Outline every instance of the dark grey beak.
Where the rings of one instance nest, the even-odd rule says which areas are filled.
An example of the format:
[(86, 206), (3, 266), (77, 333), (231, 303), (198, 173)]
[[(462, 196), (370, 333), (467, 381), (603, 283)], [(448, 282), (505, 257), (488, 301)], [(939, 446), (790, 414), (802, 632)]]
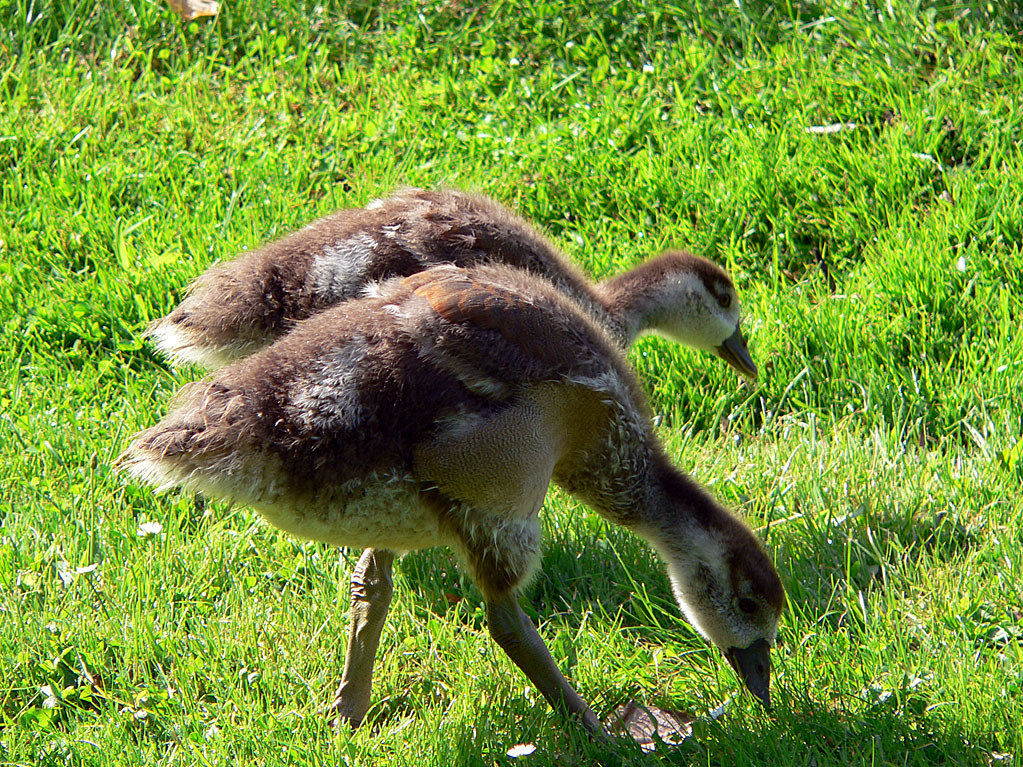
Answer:
[(742, 375), (752, 380), (756, 379), (759, 370), (749, 354), (746, 340), (741, 332), (741, 328), (737, 326), (733, 334), (714, 350), (717, 354)]
[(730, 664), (753, 695), (769, 710), (771, 705), (769, 688), (771, 663), (770, 656), (770, 646), (766, 640), (760, 638), (745, 649), (731, 648), (725, 654)]

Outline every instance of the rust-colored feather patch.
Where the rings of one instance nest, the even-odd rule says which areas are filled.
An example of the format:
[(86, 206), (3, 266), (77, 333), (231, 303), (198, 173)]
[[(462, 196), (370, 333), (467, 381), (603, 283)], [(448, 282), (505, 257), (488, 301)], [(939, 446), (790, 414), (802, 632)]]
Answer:
[(546, 321), (549, 317), (530, 302), (522, 299), (521, 295), (496, 285), (477, 282), (463, 272), (427, 281), (415, 288), (414, 294), (426, 299), (437, 314), (448, 322), (460, 325), (472, 325), (479, 329), (495, 331), (524, 354), (547, 366), (560, 367), (564, 361), (551, 337), (551, 323)]

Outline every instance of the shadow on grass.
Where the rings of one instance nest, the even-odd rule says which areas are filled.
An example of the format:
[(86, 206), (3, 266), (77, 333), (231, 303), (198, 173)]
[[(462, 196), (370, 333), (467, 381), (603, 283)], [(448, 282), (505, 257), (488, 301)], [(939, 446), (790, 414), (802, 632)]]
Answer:
[(852, 510), (847, 519), (827, 520), (806, 518), (801, 523), (806, 527), (799, 532), (798, 555), (785, 545), (777, 548), (778, 565), (791, 602), (798, 603), (807, 615), (830, 616), (831, 622), (841, 622), (844, 611), (836, 611), (836, 595), (840, 602), (845, 594), (892, 588), (904, 571), (926, 567), (924, 562), (949, 564), (958, 561), (982, 544), (976, 531), (953, 514), (873, 513), (860, 514), (861, 510)]
[(453, 765), (511, 765), (519, 762), (506, 754), (514, 744), (526, 744), (537, 749), (528, 755), (529, 765), (631, 765), (636, 764), (785, 765), (897, 764), (906, 766), (988, 764), (997, 763), (1000, 743), (975, 743), (957, 726), (914, 709), (912, 699), (900, 708), (890, 698), (855, 713), (828, 703), (780, 698), (772, 715), (747, 716), (741, 710), (715, 721), (703, 720), (694, 723), (693, 734), (677, 747), (659, 743), (654, 753), (644, 753), (630, 741), (594, 742), (577, 727), (550, 712), (540, 714), (525, 701), (510, 711), (480, 710), (471, 724), (452, 730), (444, 745)]
[[(676, 748), (663, 746), (654, 754), (642, 754), (633, 744), (594, 745), (542, 703), (514, 693), (499, 706), (481, 710), (471, 725), (453, 729), (447, 742), (453, 764), (516, 764), (506, 750), (516, 743), (534, 744), (537, 750), (528, 757), (530, 765), (601, 764), (822, 764), (896, 763), (901, 765), (986, 764), (1007, 747), (992, 734), (979, 739), (933, 705), (924, 691), (848, 693), (831, 699), (816, 699), (815, 690), (795, 687), (792, 680), (776, 689), (774, 710), (770, 715), (735, 701), (721, 720), (696, 722), (693, 736)], [(660, 564), (641, 542), (615, 527), (602, 530), (587, 524), (548, 536), (541, 573), (525, 593), (524, 601), (537, 621), (578, 628), (586, 611), (599, 611), (620, 621), (623, 629), (653, 643), (688, 641)], [(936, 515), (906, 528), (901, 519), (871, 519), (875, 540), (879, 533), (892, 538), (883, 566), (890, 567), (902, 558), (928, 555), (942, 559), (959, 557), (975, 545), (973, 532), (958, 521)], [(462, 621), (484, 629), (476, 590), (459, 593), (470, 609), (453, 608), (451, 589), (470, 588), (454, 557), (445, 551), (410, 554), (401, 563), (407, 579), (417, 585), (430, 610), (447, 620)], [(806, 606), (811, 614), (823, 617), (835, 579), (845, 579), (844, 543), (835, 537), (806, 535), (810, 562), (791, 562), (798, 579), (821, 580), (820, 597)], [(611, 682), (593, 697), (597, 708), (630, 692)], [(370, 715), (383, 726), (395, 712), (386, 706)], [(867, 543), (865, 528), (850, 527), (853, 539)], [(688, 640), (695, 646), (706, 646), (692, 631)], [(399, 700), (395, 705), (400, 711), (409, 705)]]
[(956, 764), (985, 764), (989, 754), (998, 750), (994, 743), (984, 747), (972, 742), (956, 724), (925, 715), (925, 705), (911, 698), (899, 707), (893, 697), (867, 706), (865, 710), (853, 712), (829, 703), (816, 702), (808, 698), (786, 699), (784, 693), (777, 698), (773, 717), (756, 722), (739, 717), (701, 725), (682, 749), (691, 753), (694, 764), (892, 764), (909, 765)]
[[(522, 607), (537, 622), (556, 621), (577, 629), (586, 611), (595, 611), (611, 617), (619, 616), (626, 627), (676, 628), (681, 621), (663, 567), (644, 542), (625, 531), (608, 526), (604, 531), (592, 532), (574, 530), (546, 535), (541, 565), (533, 581), (523, 589)], [(444, 548), (406, 554), (396, 569), (409, 584), (420, 590), (422, 602), (436, 615), (480, 628), (482, 597), (454, 554)]]
[[(952, 764), (984, 764), (1005, 747), (993, 734), (980, 741), (932, 704), (924, 691), (846, 693), (831, 700), (816, 700), (813, 688), (800, 689), (792, 679), (776, 688), (774, 712), (768, 716), (743, 703), (734, 703), (721, 721), (696, 723), (694, 735), (681, 746), (651, 754), (639, 754), (629, 744), (603, 749), (575, 738), (560, 718), (538, 702), (514, 695), (497, 710), (481, 712), (472, 726), (451, 732), (451, 754), (458, 764), (514, 764), (494, 742), (535, 743), (538, 750), (529, 757), (530, 764), (832, 764), (895, 763), (909, 765)], [(706, 643), (679, 616), (660, 562), (639, 538), (605, 523), (580, 517), (547, 535), (541, 572), (524, 592), (523, 604), (535, 622), (552, 624), (542, 631), (548, 639), (562, 626), (571, 634), (591, 611), (611, 619), (640, 642), (706, 649)], [(954, 515), (872, 514), (798, 531), (798, 559), (782, 544), (778, 558), (789, 593), (804, 615), (818, 622), (843, 621), (834, 601), (844, 599), (849, 585), (853, 590), (891, 587), (900, 570), (922, 558), (945, 562), (955, 561), (979, 545), (974, 531)], [(440, 550), (407, 555), (399, 566), (411, 587), (414, 583), (428, 609), (446, 621), (459, 621), (485, 631), (481, 598), (450, 552)], [(589, 693), (598, 710), (631, 692), (609, 678), (608, 688)], [(390, 712), (377, 711), (381, 723), (388, 721)], [(804, 685), (812, 685), (812, 671), (806, 672)]]
[[(694, 648), (706, 645), (679, 615), (663, 565), (646, 544), (631, 533), (597, 521), (547, 536), (540, 571), (523, 592), (522, 606), (536, 623), (554, 622), (571, 630), (579, 627), (588, 611), (619, 620), (622, 628), (652, 643), (691, 643)], [(923, 515), (870, 514), (838, 524), (806, 519), (806, 529), (798, 531), (798, 556), (777, 539), (775, 548), (778, 564), (790, 600), (799, 604), (804, 614), (841, 621), (842, 611), (835, 612), (836, 595), (890, 587), (898, 572), (924, 558), (947, 563), (957, 561), (978, 545), (976, 531), (955, 516), (940, 513)], [(408, 554), (398, 566), (406, 580), (420, 590), (422, 602), (437, 616), (485, 629), (481, 596), (452, 553), (442, 549)]]

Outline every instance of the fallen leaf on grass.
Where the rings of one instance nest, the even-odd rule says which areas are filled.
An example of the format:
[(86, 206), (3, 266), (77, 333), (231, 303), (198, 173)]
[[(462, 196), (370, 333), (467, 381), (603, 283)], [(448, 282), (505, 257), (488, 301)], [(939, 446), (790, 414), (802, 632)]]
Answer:
[(185, 21), (190, 21), (196, 18), (207, 16), (216, 16), (219, 11), (219, 3), (214, 0), (168, 0), (170, 7)]
[(611, 734), (624, 734), (629, 736), (647, 752), (655, 751), (657, 740), (672, 746), (679, 745), (692, 734), (692, 723), (696, 718), (691, 714), (671, 711), (653, 706), (641, 706), (633, 702), (618, 706), (603, 724)]

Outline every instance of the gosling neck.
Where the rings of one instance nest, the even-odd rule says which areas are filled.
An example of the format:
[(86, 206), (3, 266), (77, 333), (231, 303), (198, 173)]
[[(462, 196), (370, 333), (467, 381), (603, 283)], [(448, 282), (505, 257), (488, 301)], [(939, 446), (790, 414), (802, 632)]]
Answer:
[[(697, 295), (699, 276), (691, 272), (678, 270), (678, 266), (661, 257), (644, 263), (635, 268), (597, 283), (595, 287), (599, 299), (610, 317), (616, 337), (623, 346), (629, 346), (638, 336), (648, 332), (657, 332), (668, 337), (675, 337), (678, 327), (687, 327), (698, 312)], [(674, 339), (687, 342), (691, 339)]]
[(754, 534), (744, 523), (716, 503), (709, 494), (664, 460), (660, 458), (652, 468), (651, 501), (643, 524), (635, 528), (658, 552), (664, 561), (677, 603), (689, 622), (706, 638), (724, 651), (732, 647), (746, 647), (761, 636), (761, 627), (739, 618), (733, 607), (740, 583), (746, 583), (753, 590), (780, 605), (783, 591), (776, 570)]
[(745, 524), (718, 504), (706, 490), (675, 467), (660, 451), (650, 458), (648, 488), (648, 501), (640, 513), (639, 528), (652, 544), (665, 553), (689, 552), (701, 542), (719, 541), (722, 548), (739, 537), (744, 537), (750, 534)]
[(649, 284), (637, 279), (632, 270), (595, 283), (594, 288), (597, 299), (607, 316), (604, 324), (609, 333), (622, 349), (629, 347), (639, 335), (650, 329), (650, 319), (654, 311), (654, 301)]

